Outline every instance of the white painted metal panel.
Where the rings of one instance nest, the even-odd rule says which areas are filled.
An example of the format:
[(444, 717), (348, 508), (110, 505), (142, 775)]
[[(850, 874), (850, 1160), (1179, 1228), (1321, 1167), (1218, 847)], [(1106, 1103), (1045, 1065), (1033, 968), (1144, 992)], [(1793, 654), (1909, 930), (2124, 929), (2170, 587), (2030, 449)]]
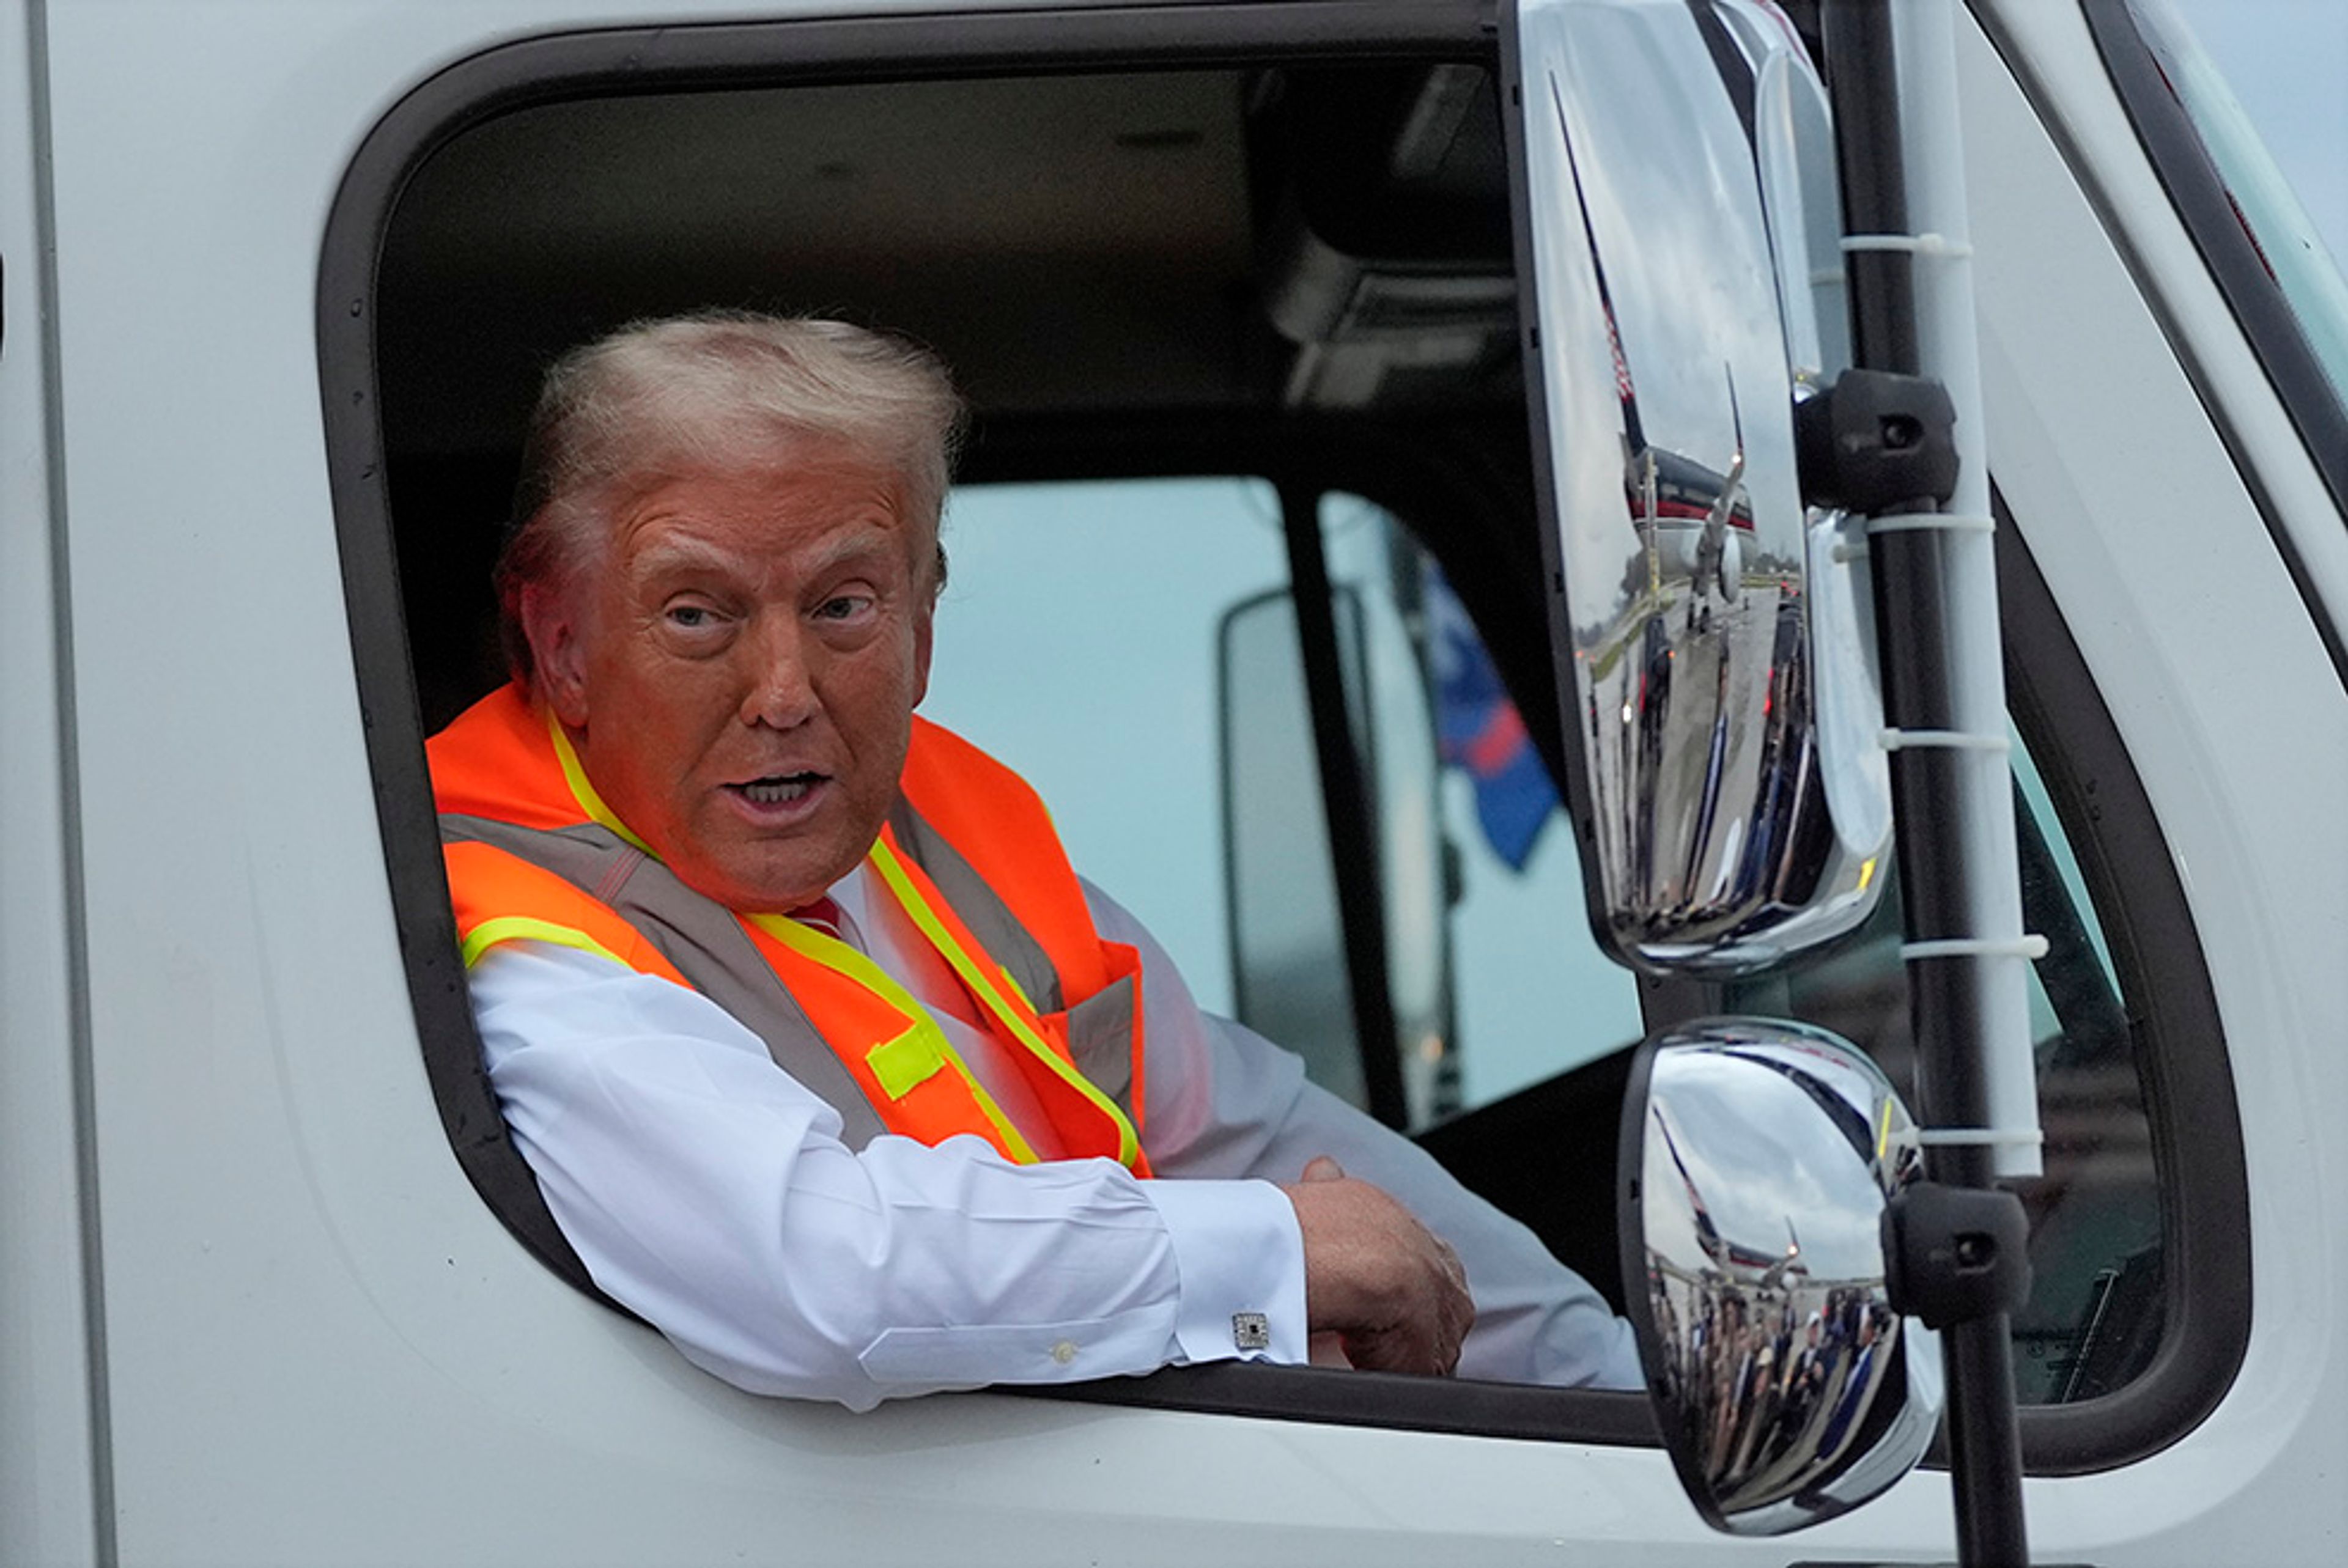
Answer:
[[(2054, 1560), (2187, 1564), (2225, 1561), (2330, 1562), (2348, 1521), (2336, 1477), (2348, 1451), (2341, 1312), (2348, 1293), (2342, 1202), (2348, 1182), (2333, 1125), (2347, 1101), (2348, 917), (2334, 891), (2348, 881), (2348, 817), (2338, 805), (2348, 766), (2348, 700), (2232, 463), (2126, 268), (2002, 63), (1976, 37), (1962, 59), (1993, 467), (2131, 753), (2182, 875), (2218, 995), (2243, 1124), (2252, 1214), (2253, 1329), (2246, 1362), (2223, 1405), (2187, 1440), (2152, 1459), (2099, 1476), (2032, 1484), (2033, 1552)], [(2342, 523), (2142, 159), (2076, 14), (2025, 2), (1997, 8), (2069, 124), (2096, 127), (2096, 167), (2202, 356), (2267, 485), (2340, 535)]]

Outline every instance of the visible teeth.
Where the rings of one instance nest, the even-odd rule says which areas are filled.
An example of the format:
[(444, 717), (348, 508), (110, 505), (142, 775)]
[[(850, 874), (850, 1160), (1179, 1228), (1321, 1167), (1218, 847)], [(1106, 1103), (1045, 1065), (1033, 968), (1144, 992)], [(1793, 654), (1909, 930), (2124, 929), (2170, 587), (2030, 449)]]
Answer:
[(753, 803), (766, 804), (780, 804), (795, 800), (804, 795), (812, 785), (812, 779), (807, 775), (798, 775), (788, 779), (756, 781), (740, 786), (743, 794)]

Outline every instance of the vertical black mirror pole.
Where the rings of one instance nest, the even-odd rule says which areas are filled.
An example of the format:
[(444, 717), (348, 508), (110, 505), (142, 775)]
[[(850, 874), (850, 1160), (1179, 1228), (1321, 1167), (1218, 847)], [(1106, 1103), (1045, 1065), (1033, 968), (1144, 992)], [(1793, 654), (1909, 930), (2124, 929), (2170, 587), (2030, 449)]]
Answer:
[[(2002, 1568), (2028, 1563), (2007, 1309), (1951, 1324), (1943, 1335), (1959, 1560), (1969, 1568)], [(1909, 231), (1898, 87), (1887, 0), (1826, 0), (1823, 9), (1826, 67), (1836, 128), (1846, 232), (1898, 236)], [(1943, 532), (1929, 529), (1871, 532), (1869, 539), (1887, 727), (1894, 731), (1953, 731)], [(1972, 759), (1955, 750), (1919, 747), (1892, 753), (1890, 773), (1907, 939), (1911, 943), (1970, 936), (1970, 875), (1953, 832)], [(1987, 1023), (1970, 958), (1917, 963), (1909, 968), (1920, 1122), (1926, 1127), (1981, 1128), (1992, 1124), (1984, 1067)], [(1845, 257), (1856, 365), (1911, 375), (1921, 372), (1910, 254), (1896, 249), (1851, 249)], [(1931, 1179), (1952, 1187), (1989, 1189), (1996, 1184), (1990, 1149), (1976, 1143), (1935, 1145), (1928, 1153)], [(1891, 509), (1933, 511), (1929, 501)]]

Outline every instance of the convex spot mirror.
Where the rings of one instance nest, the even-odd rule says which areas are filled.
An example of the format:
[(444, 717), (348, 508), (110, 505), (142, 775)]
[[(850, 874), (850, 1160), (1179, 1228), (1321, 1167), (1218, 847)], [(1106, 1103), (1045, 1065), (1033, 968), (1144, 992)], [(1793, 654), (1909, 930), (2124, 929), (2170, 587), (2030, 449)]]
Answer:
[(1890, 817), (1865, 588), (1838, 516), (1806, 509), (1797, 471), (1793, 405), (1842, 366), (1838, 220), (1825, 97), (1796, 36), (1774, 8), (1732, 0), (1519, 0), (1515, 32), (1525, 242), (1532, 262), (1532, 329), (1555, 559), (1551, 629), (1571, 763), (1567, 790), (1595, 841), (1584, 862), (1595, 927), (1611, 953), (1637, 968), (1725, 976), (1762, 968), (1856, 929), (1880, 892)]
[(1921, 1144), (1906, 1108), (1875, 1063), (1827, 1030), (1754, 1019), (1712, 1019), (1675, 1026), (1648, 1038), (1634, 1063), (1626, 1102), (1619, 1203), (1628, 1305), (1657, 1422), (1685, 1490), (1708, 1523), (1737, 1535), (1776, 1535), (1838, 1515), (1877, 1496), (1916, 1465), (1939, 1425), (1944, 1389), (1938, 1337), (1890, 1306), (1882, 1220), (1891, 1195), (1921, 1174)]

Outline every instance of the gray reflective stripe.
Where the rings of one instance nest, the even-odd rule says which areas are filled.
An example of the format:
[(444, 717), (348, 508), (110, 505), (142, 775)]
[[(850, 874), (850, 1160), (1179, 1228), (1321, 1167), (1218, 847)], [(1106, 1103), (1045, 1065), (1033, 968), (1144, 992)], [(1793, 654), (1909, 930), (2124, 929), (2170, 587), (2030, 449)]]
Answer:
[(900, 847), (933, 882), (950, 907), (990, 956), (1011, 975), (1037, 1013), (1051, 1014), (1066, 1007), (1056, 968), (1047, 953), (973, 866), (900, 795), (889, 820)]
[[(901, 795), (889, 821), (900, 848), (923, 870), (984, 951), (1010, 973), (1038, 1013), (1050, 1015), (1065, 1007), (1057, 972), (1045, 950), (969, 862)], [(1134, 1040), (1138, 999), (1132, 978), (1127, 976), (1066, 1011), (1069, 1053), (1078, 1071), (1131, 1119)]]
[[(595, 823), (538, 830), (476, 816), (444, 814), (438, 819), (444, 842), (482, 842), (556, 875), (624, 917), (690, 984), (761, 1038), (778, 1068), (839, 1111), (846, 1145), (858, 1150), (887, 1130), (881, 1116), (730, 910), (680, 883), (666, 867)], [(1004, 966), (1042, 1015), (1062, 1010), (1062, 989), (1049, 956), (973, 867), (901, 798), (890, 819), (900, 846), (927, 875), (988, 956)], [(1066, 1011), (1070, 1054), (1078, 1071), (1130, 1117), (1136, 992), (1128, 976)]]
[(1132, 1075), (1134, 1054), (1135, 978), (1128, 974), (1066, 1011), (1066, 1030), (1071, 1056), (1079, 1073), (1116, 1102), (1130, 1119), (1132, 1112)]
[(858, 1150), (887, 1130), (880, 1114), (731, 912), (679, 882), (669, 870), (596, 824), (543, 831), (472, 816), (444, 815), (438, 817), (444, 842), (483, 842), (554, 874), (620, 914), (695, 989), (760, 1037), (779, 1069), (835, 1108), (842, 1120), (842, 1142)]

